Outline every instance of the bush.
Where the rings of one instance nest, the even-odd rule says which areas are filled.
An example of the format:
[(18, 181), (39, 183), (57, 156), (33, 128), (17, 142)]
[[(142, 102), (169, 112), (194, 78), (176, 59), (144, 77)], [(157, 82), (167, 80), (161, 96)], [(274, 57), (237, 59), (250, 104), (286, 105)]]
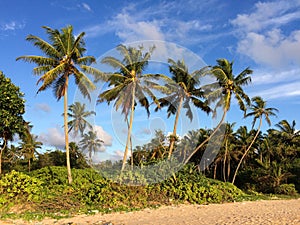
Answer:
[[(2, 177), (0, 181), (0, 194), (6, 198), (7, 200), (11, 199), (15, 200), (19, 200), (33, 201), (38, 200), (42, 189), (42, 183), (39, 179), (31, 177), (23, 173), (19, 172), (15, 172), (14, 170)], [(6, 202), (1, 197), (1, 203)]]
[(294, 184), (281, 184), (281, 185), (275, 188), (275, 193), (278, 194), (289, 195), (293, 196), (291, 195), (296, 195), (297, 193), (297, 191)]
[(163, 182), (162, 184), (162, 190), (166, 192), (168, 197), (174, 199), (174, 200), (187, 201), (191, 203), (203, 204), (206, 203), (217, 203), (229, 201), (234, 201), (238, 197), (242, 196), (243, 192), (239, 189), (230, 183), (226, 183), (219, 181), (207, 178), (202, 175), (196, 170), (191, 169), (191, 166), (186, 166), (172, 178)]

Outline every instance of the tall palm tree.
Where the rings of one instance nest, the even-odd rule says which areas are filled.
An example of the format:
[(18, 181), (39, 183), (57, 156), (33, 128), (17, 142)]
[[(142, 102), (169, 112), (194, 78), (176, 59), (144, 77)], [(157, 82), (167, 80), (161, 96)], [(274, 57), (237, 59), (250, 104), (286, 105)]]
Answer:
[(74, 119), (68, 122), (68, 126), (69, 128), (68, 132), (71, 132), (69, 131), (74, 130), (74, 134), (75, 138), (78, 134), (79, 131), (82, 136), (84, 132), (87, 126), (90, 129), (92, 129), (92, 125), (86, 120), (87, 117), (97, 114), (93, 111), (87, 111), (85, 110), (85, 106), (84, 102), (82, 105), (80, 102), (76, 102), (69, 106), (69, 111), (68, 116)]
[(207, 85), (206, 89), (207, 88), (211, 89), (207, 95), (209, 102), (216, 102), (214, 113), (218, 107), (223, 107), (223, 113), (222, 117), (220, 121), (214, 130), (209, 137), (196, 148), (189, 156), (184, 163), (187, 163), (194, 154), (205, 144), (212, 138), (219, 129), (224, 121), (227, 113), (230, 109), (232, 97), (233, 96), (235, 97), (241, 110), (245, 112), (246, 110), (246, 106), (249, 106), (251, 103), (250, 98), (247, 96), (242, 87), (249, 84), (251, 81), (251, 77), (247, 76), (254, 72), (248, 68), (247, 68), (237, 75), (235, 76), (233, 73), (233, 62), (230, 62), (226, 59), (217, 59), (217, 65), (211, 69), (211, 74), (216, 78), (217, 82)]
[(269, 117), (272, 116), (276, 116), (275, 112), (279, 111), (275, 108), (267, 108), (266, 105), (266, 101), (264, 101), (261, 97), (257, 96), (252, 98), (252, 102), (253, 102), (250, 108), (252, 112), (246, 114), (245, 117), (254, 116), (253, 122), (252, 125), (252, 130), (255, 125), (255, 124), (258, 118), (259, 120), (259, 124), (255, 135), (250, 144), (244, 153), (239, 162), (236, 169), (232, 180), (232, 184), (234, 184), (237, 174), (242, 162), (250, 150), (255, 141), (260, 133), (260, 130), (262, 125), (263, 117), (264, 117), (267, 122), (268, 125), (271, 126), (271, 121)]
[(72, 179), (70, 163), (68, 132), (68, 89), (69, 81), (71, 74), (75, 79), (75, 83), (84, 97), (88, 97), (90, 99), (89, 91), (95, 89), (95, 85), (90, 80), (85, 73), (101, 76), (102, 74), (96, 69), (90, 66), (90, 65), (96, 61), (94, 57), (90, 56), (84, 56), (85, 51), (86, 53), (84, 38), (85, 33), (83, 32), (76, 36), (73, 33), (73, 26), (68, 26), (60, 30), (62, 31), (45, 26), (43, 26), (48, 36), (49, 42), (39, 37), (32, 35), (27, 36), (26, 40), (31, 42), (43, 52), (45, 56), (35, 56), (31, 55), (27, 56), (20, 56), (15, 60), (24, 60), (25, 62), (34, 63), (38, 66), (33, 69), (33, 74), (41, 76), (36, 84), (43, 83), (38, 90), (38, 93), (52, 87), (57, 101), (64, 97), (64, 130), (65, 136), (66, 156), (68, 175), (68, 180), (71, 185)]
[(80, 144), (83, 149), (83, 150), (87, 150), (89, 155), (89, 159), (90, 165), (92, 162), (92, 153), (94, 153), (94, 154), (98, 151), (100, 151), (100, 149), (104, 142), (100, 139), (97, 136), (97, 132), (95, 131), (90, 130), (89, 132), (84, 134), (82, 139), (80, 142)]
[(130, 143), (135, 108), (137, 104), (137, 100), (146, 110), (149, 117), (150, 112), (149, 110), (150, 104), (147, 97), (150, 96), (157, 105), (158, 103), (150, 88), (149, 82), (157, 76), (150, 74), (143, 74), (144, 69), (145, 70), (154, 48), (154, 46), (147, 52), (143, 54), (143, 47), (136, 48), (128, 46), (120, 45), (116, 48), (124, 58), (121, 60), (109, 56), (102, 59), (102, 63), (107, 64), (118, 70), (117, 72), (108, 74), (108, 83), (111, 88), (101, 93), (98, 98), (98, 104), (105, 101), (109, 104), (114, 100), (114, 105), (117, 111), (120, 107), (125, 117), (125, 122), (128, 118), (129, 113), (130, 114), (127, 138), (123, 159), (121, 171), (123, 171), (125, 167)]
[[(197, 70), (189, 74), (188, 68), (183, 60), (182, 61), (178, 60), (176, 63), (173, 59), (169, 59), (169, 70), (172, 75), (171, 79), (168, 79), (166, 86), (170, 94), (166, 97), (159, 99), (160, 107), (167, 107), (168, 117), (172, 114), (176, 114), (174, 123), (172, 137), (171, 135), (170, 141), (168, 157), (170, 160), (176, 139), (176, 133), (179, 116), (182, 108), (186, 109), (186, 115), (192, 122), (193, 116), (190, 104), (191, 103), (195, 106), (208, 113), (211, 111), (207, 103), (204, 99), (204, 94), (203, 90), (199, 87), (200, 83), (199, 77), (203, 74), (203, 70)], [(158, 109), (156, 107), (156, 112)]]

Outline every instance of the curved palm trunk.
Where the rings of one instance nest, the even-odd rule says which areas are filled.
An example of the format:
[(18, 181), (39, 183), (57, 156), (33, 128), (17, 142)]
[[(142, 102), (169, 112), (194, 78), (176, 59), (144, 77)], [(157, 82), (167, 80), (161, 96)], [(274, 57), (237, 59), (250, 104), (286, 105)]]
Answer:
[(64, 90), (64, 127), (65, 139), (66, 157), (67, 168), (68, 180), (69, 184), (73, 183), (72, 182), (71, 168), (70, 161), (69, 143), (68, 130), (68, 96), (67, 92), (68, 88), (68, 76), (66, 76), (65, 86), (66, 84), (66, 86)]
[(237, 174), (242, 162), (250, 150), (252, 146), (257, 138), (259, 134), (262, 123), (262, 116), (260, 116), (260, 121), (257, 132), (256, 133), (252, 141), (244, 153), (238, 164), (236, 169), (232, 180), (232, 184), (234, 184)]
[(185, 164), (188, 163), (192, 156), (208, 142), (218, 130), (220, 128), (224, 121), (227, 113), (227, 111), (224, 107), (223, 114), (223, 115), (221, 119), (221, 120), (217, 126), (208, 138), (199, 145), (189, 156), (184, 162)]
[(131, 134), (133, 121), (134, 115), (135, 96), (135, 86), (136, 86), (135, 82), (133, 83), (132, 98), (131, 111), (129, 124), (126, 145), (124, 153), (122, 165), (121, 172), (125, 169), (126, 161), (127, 161), (128, 149), (131, 142)]
[(172, 134), (173, 136), (170, 143), (169, 150), (168, 159), (170, 159), (172, 154), (173, 148), (174, 150), (175, 140), (176, 134), (178, 121), (182, 105), (182, 103), (183, 99), (181, 97), (180, 99), (179, 106), (178, 106), (175, 119), (173, 130), (173, 134)]
[(2, 157), (4, 149), (6, 148), (7, 141), (4, 137), (4, 142), (3, 146), (0, 151), (0, 176), (2, 173)]

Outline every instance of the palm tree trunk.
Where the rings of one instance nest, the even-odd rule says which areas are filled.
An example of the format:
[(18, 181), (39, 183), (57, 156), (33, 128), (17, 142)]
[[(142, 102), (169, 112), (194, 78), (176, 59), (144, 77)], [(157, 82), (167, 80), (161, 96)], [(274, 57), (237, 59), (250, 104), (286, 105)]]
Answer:
[(135, 98), (135, 89), (136, 85), (135, 82), (133, 82), (132, 97), (131, 111), (129, 124), (126, 145), (124, 153), (122, 165), (121, 172), (124, 171), (127, 159), (129, 144), (130, 146), (131, 134), (132, 129), (134, 114)]
[(31, 166), (30, 157), (28, 160), (28, 169), (30, 173)]
[(68, 96), (67, 92), (68, 88), (68, 76), (66, 76), (65, 86), (66, 84), (66, 86), (64, 90), (64, 127), (65, 139), (66, 157), (67, 168), (68, 180), (69, 184), (73, 183), (72, 182), (71, 168), (70, 161), (69, 143), (68, 130)]
[[(131, 170), (133, 170), (133, 163), (134, 165), (133, 155), (132, 140), (131, 136), (130, 138), (130, 144), (131, 158)], [(129, 128), (129, 124), (128, 117), (126, 117), (126, 119), (128, 130)]]
[(185, 164), (188, 163), (192, 156), (208, 142), (218, 130), (221, 126), (225, 119), (227, 112), (226, 108), (224, 106), (223, 114), (221, 120), (217, 126), (208, 138), (199, 145), (187, 158), (184, 162)]
[(174, 123), (173, 132), (170, 144), (169, 149), (168, 159), (170, 159), (172, 154), (173, 148), (174, 150), (175, 140), (176, 134), (178, 121), (182, 105), (183, 98), (181, 96), (180, 100), (179, 105), (176, 112), (175, 122)]
[(0, 151), (0, 176), (2, 173), (2, 158), (3, 152), (6, 147), (7, 142), (5, 138), (4, 137), (4, 142), (3, 146)]
[(260, 116), (260, 121), (257, 132), (252, 141), (244, 153), (241, 159), (238, 164), (233, 177), (232, 184), (234, 184), (237, 174), (243, 160), (246, 156), (254, 143), (257, 138), (259, 134), (262, 123), (262, 116)]
[(225, 145), (225, 151), (223, 165), (223, 174), (224, 182), (226, 182), (226, 161), (228, 149), (227, 148), (227, 144), (228, 142), (226, 138)]

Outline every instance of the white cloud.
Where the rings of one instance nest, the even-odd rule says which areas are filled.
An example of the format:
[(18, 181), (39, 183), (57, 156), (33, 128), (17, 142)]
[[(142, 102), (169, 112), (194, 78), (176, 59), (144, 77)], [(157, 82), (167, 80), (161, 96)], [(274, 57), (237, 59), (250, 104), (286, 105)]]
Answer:
[(276, 0), (278, 1), (266, 2), (259, 2), (255, 4), (254, 8), (254, 12), (249, 14), (238, 14), (236, 19), (230, 20), (232, 24), (248, 32), (255, 31), (259, 31), (268, 27), (278, 27), (300, 18), (300, 9), (299, 11), (300, 2), (297, 0), (292, 0), (288, 1), (282, 0)]
[(65, 142), (63, 130), (58, 126), (57, 127), (51, 128), (48, 129), (46, 133), (42, 132), (38, 137), (38, 141), (41, 141), (44, 145), (48, 146), (52, 146), (57, 148), (60, 149), (65, 149)]
[(34, 108), (37, 110), (39, 110), (47, 113), (51, 111), (51, 109), (49, 105), (45, 103), (40, 103), (36, 104)]
[(248, 33), (238, 44), (238, 52), (248, 56), (253, 59), (256, 63), (260, 63), (271, 66), (277, 68), (284, 66), (300, 65), (300, 59), (299, 55), (300, 49), (300, 30), (294, 31), (288, 36), (284, 36), (279, 29), (274, 29), (264, 34), (260, 34), (253, 32)]
[(96, 125), (92, 128), (97, 132), (97, 137), (103, 141), (104, 142), (104, 146), (112, 146), (112, 142), (113, 140), (112, 136), (105, 131), (101, 126)]
[[(105, 23), (92, 26), (86, 28), (87, 37), (95, 37), (99, 35), (102, 35), (108, 32), (114, 32), (117, 37), (124, 43), (129, 43), (144, 40), (149, 40), (172, 41), (186, 45), (189, 45), (210, 40), (215, 37), (210, 34), (208, 39), (207, 31), (213, 31), (213, 25), (206, 21), (209, 19), (195, 19), (190, 13), (199, 14), (199, 10), (203, 10), (203, 4), (197, 4), (193, 1), (175, 2), (167, 2), (165, 1), (158, 4), (152, 5), (151, 7), (145, 6), (143, 2), (139, 2), (134, 4), (129, 4), (114, 15)], [(182, 4), (194, 6), (192, 7), (186, 7), (183, 11)], [(178, 14), (184, 14), (188, 16), (179, 17)], [(178, 19), (180, 18), (186, 18), (184, 19)]]
[[(124, 155), (124, 151), (119, 150), (115, 150), (111, 156), (110, 155), (110, 160), (115, 161), (117, 161), (122, 160)], [(128, 156), (129, 158), (130, 154), (130, 152)]]
[(17, 30), (22, 29), (25, 27), (25, 23), (24, 22), (10, 21), (10, 22), (2, 24), (0, 28), (1, 30), (6, 31), (13, 31)]
[(300, 69), (290, 69), (292, 70), (282, 71), (275, 71), (262, 72), (254, 73), (252, 76), (252, 82), (254, 86), (259, 85), (272, 84), (282, 82), (280, 83), (284, 82), (299, 81)]
[(254, 60), (258, 64), (266, 65), (277, 68), (288, 66), (300, 66), (300, 60), (299, 56), (300, 46), (300, 29), (290, 30), (294, 27), (289, 27), (290, 33), (283, 33), (282, 31), (284, 26), (289, 26), (289, 24), (298, 20), (300, 20), (300, 0), (293, 0), (289, 1), (277, 0), (279, 1), (267, 2), (259, 2), (255, 4), (254, 11), (253, 13), (239, 15), (230, 23), (237, 28), (238, 36), (239, 40), (237, 48), (238, 52), (247, 56)]
[[(65, 149), (65, 138), (63, 130), (60, 126), (56, 126), (56, 127), (47, 129), (47, 132), (43, 132), (39, 134), (38, 139), (40, 141), (45, 145), (47, 146), (51, 146), (55, 147), (59, 149)], [(101, 147), (100, 151), (105, 151), (107, 146), (112, 146), (113, 137), (110, 135), (100, 126), (95, 125), (93, 128), (97, 133), (97, 137), (100, 139), (104, 142), (102, 147)], [(70, 134), (69, 135), (69, 142), (75, 142), (78, 144), (81, 139), (81, 137), (76, 137), (76, 138)]]
[(288, 98), (293, 97), (300, 96), (300, 88), (299, 90), (300, 85), (300, 81), (299, 81), (288, 84), (274, 86), (270, 88), (264, 88), (264, 90), (258, 91), (257, 92), (248, 94), (251, 96), (260, 96), (265, 99), (273, 99)]
[(82, 3), (82, 7), (86, 10), (90, 12), (92, 12), (92, 10), (90, 6), (86, 3)]

